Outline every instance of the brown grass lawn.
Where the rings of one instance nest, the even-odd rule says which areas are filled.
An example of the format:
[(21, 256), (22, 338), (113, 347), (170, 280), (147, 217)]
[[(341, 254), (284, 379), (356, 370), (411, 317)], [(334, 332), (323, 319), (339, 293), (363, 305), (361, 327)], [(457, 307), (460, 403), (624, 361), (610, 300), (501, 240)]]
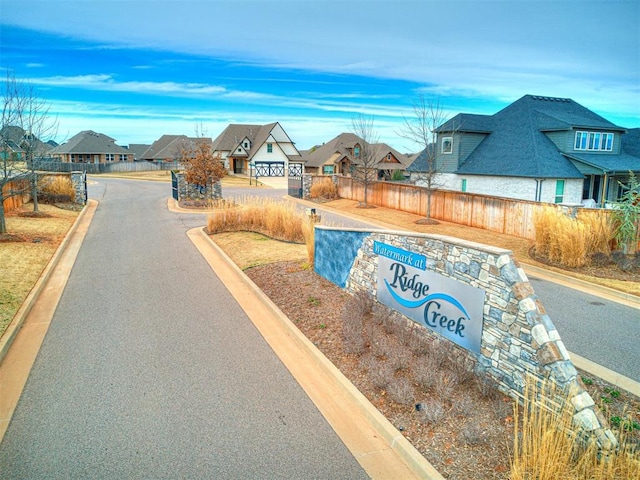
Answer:
[(34, 207), (31, 203), (18, 210), (10, 213), (6, 216), (8, 236), (0, 236), (0, 336), (4, 331), (36, 282), (67, 232), (78, 216), (78, 212), (59, 208), (51, 205), (40, 204), (39, 211), (46, 216), (38, 217), (22, 217), (19, 213), (30, 213)]
[[(308, 261), (306, 247), (304, 244), (287, 243), (273, 240), (263, 235), (252, 232), (227, 232), (212, 235), (213, 240), (224, 250), (239, 268), (243, 270), (261, 265), (287, 261), (291, 261), (303, 263)], [(238, 244), (242, 244), (246, 248), (240, 249), (236, 248)]]

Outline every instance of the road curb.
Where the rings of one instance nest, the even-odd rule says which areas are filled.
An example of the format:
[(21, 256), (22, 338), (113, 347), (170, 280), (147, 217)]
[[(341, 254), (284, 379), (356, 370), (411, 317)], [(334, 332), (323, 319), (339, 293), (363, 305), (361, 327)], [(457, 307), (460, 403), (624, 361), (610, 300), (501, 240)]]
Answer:
[[(244, 303), (258, 301), (268, 310), (272, 317), (286, 334), (286, 339), (294, 342), (304, 353), (306, 357), (337, 385), (339, 389), (351, 402), (388, 446), (414, 474), (418, 478), (436, 480), (444, 478), (424, 457), (369, 401), (327, 358), (290, 320), (244, 273), (205, 232), (203, 228), (196, 228), (189, 231), (190, 238), (197, 235), (202, 238), (217, 260), (221, 260), (237, 280), (229, 279), (228, 275), (218, 269), (219, 263), (210, 259), (206, 259), (219, 276), (224, 276), (223, 283), (230, 284), (239, 281), (249, 292), (251, 298), (231, 292), (246, 312)], [(317, 403), (315, 398), (309, 396), (330, 423), (325, 407)], [(281, 356), (272, 343), (273, 335), (263, 335), (276, 353)], [(305, 379), (291, 372), (306, 392)], [(263, 333), (261, 326), (250, 316), (257, 328)], [(201, 250), (201, 254), (206, 258), (208, 253)], [(331, 424), (340, 436), (336, 425)], [(337, 399), (330, 399), (334, 405)], [(290, 365), (283, 361), (291, 371)], [(349, 449), (348, 443), (343, 439)], [(359, 462), (359, 457), (354, 455)], [(264, 323), (264, 317), (260, 319)]]
[(96, 200), (89, 200), (87, 204), (82, 210), (45, 267), (42, 273), (16, 313), (4, 333), (0, 339), (0, 362), (1, 364), (15, 338), (22, 327), (35, 302), (42, 292), (65, 251), (71, 238), (75, 233), (89, 210), (97, 205)]

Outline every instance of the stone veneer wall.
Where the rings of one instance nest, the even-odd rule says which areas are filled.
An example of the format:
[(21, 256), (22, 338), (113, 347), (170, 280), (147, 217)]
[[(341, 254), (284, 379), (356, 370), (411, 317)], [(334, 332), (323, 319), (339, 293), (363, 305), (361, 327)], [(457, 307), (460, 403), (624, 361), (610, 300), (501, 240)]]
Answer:
[[(480, 355), (458, 347), (474, 363), (476, 375), (490, 379), (502, 391), (516, 399), (522, 399), (526, 378), (529, 374), (540, 380), (550, 378), (567, 394), (574, 408), (574, 422), (606, 449), (612, 448), (617, 442), (604, 417), (586, 390), (553, 323), (549, 317), (522, 269), (518, 265), (510, 251), (445, 236), (401, 232), (352, 230), (315, 226), (315, 271), (352, 293), (364, 291), (376, 298), (377, 292), (378, 257), (373, 250), (374, 240), (427, 257), (427, 269), (485, 291), (483, 314), (483, 324)], [(439, 335), (424, 327), (433, 335)]]
[[(176, 175), (178, 182), (178, 196), (179, 200), (187, 199), (190, 200), (206, 200), (205, 192), (197, 186), (187, 183), (184, 177), (184, 173), (177, 172)], [(215, 200), (222, 199), (222, 189), (221, 182), (219, 181), (214, 184), (211, 192), (210, 199)]]
[(87, 204), (87, 193), (86, 176), (86, 172), (82, 171), (72, 171), (71, 174), (71, 179), (75, 192), (75, 203), (83, 205)]

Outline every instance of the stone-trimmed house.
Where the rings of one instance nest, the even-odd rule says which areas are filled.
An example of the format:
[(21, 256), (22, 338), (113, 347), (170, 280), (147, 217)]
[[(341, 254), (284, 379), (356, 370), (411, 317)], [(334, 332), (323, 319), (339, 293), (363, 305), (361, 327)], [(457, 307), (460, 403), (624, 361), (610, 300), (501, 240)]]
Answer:
[(232, 124), (227, 126), (213, 142), (213, 152), (220, 155), (230, 173), (237, 174), (257, 174), (263, 177), (285, 177), (290, 174), (301, 175), (302, 171), (302, 158), (294, 143), (279, 123), (276, 122), (264, 125)]
[(133, 154), (125, 148), (116, 144), (114, 139), (103, 134), (95, 132), (91, 130), (87, 130), (79, 133), (74, 136), (66, 142), (50, 150), (49, 154), (58, 160), (65, 163), (91, 163), (95, 164), (119, 162), (132, 162), (134, 158)]
[[(571, 99), (526, 95), (493, 115), (459, 114), (437, 128), (436, 158), (437, 182), (444, 189), (541, 202), (606, 206), (606, 202), (615, 202), (623, 191), (618, 182), (627, 183), (630, 171), (640, 175), (640, 129), (628, 130), (609, 121)], [(410, 176), (419, 185), (419, 171), (413, 171)], [(419, 170), (417, 163), (412, 169)]]
[(321, 175), (351, 175), (353, 171), (361, 162), (360, 155), (364, 146), (371, 148), (374, 153), (374, 162), (379, 172), (379, 178), (390, 177), (394, 170), (405, 171), (410, 163), (410, 159), (385, 143), (378, 143), (369, 145), (360, 137), (352, 133), (341, 133), (330, 141), (309, 151), (303, 153), (306, 173)]

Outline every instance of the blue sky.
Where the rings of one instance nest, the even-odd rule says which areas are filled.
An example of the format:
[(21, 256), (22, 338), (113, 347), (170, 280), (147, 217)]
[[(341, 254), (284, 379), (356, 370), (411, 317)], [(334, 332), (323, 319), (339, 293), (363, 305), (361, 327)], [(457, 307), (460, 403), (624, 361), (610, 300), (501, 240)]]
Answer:
[(299, 148), (304, 150), (352, 129), (352, 119), (360, 114), (372, 116), (378, 137), (400, 151), (417, 151), (417, 146), (397, 136), (405, 117), (410, 117), (417, 95), (436, 96), (449, 117), (459, 112), (492, 114), (526, 94), (569, 97), (624, 128), (640, 127), (640, 1), (615, 0), (339, 0), (0, 0), (0, 70), (11, 69), (17, 77), (33, 84), (58, 117), (58, 142), (89, 128), (115, 138), (118, 144), (150, 143), (164, 134), (194, 135), (199, 123), (210, 137), (216, 137), (228, 123), (266, 124), (278, 120)]

